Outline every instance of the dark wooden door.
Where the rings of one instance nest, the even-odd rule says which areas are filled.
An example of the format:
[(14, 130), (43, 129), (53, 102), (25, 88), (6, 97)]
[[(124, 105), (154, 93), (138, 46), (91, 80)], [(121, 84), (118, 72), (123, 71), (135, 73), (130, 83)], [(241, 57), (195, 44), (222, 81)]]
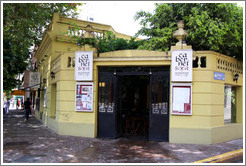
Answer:
[(154, 141), (169, 141), (169, 73), (167, 72), (160, 72), (158, 73), (153, 73), (150, 77), (150, 106), (150, 115), (149, 134), (149, 140)]
[(122, 123), (124, 116), (123, 118), (122, 111), (122, 87), (123, 83), (122, 80), (123, 82), (122, 76), (117, 76), (116, 83), (117, 85), (116, 89), (117, 87), (116, 98), (116, 109), (117, 109), (115, 113), (116, 115), (116, 122), (117, 127), (116, 136), (119, 137), (122, 135)]
[(115, 101), (116, 97), (116, 76), (112, 73), (99, 73), (98, 92), (98, 135), (96, 135), (100, 138), (111, 138), (113, 139), (117, 137), (117, 122), (116, 105)]

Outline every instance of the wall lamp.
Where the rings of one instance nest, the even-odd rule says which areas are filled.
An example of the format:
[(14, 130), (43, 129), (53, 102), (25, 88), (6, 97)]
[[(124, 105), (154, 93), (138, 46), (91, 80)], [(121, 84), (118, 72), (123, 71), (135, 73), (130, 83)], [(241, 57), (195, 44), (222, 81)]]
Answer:
[(236, 81), (236, 84), (239, 77), (239, 74), (236, 73), (234, 76), (233, 81)]
[(81, 42), (82, 42), (80, 38), (77, 43), (77, 46), (81, 46)]
[(51, 78), (54, 79), (55, 77), (55, 73), (52, 71), (50, 74)]
[(150, 70), (149, 75), (152, 75), (152, 72), (150, 67)]

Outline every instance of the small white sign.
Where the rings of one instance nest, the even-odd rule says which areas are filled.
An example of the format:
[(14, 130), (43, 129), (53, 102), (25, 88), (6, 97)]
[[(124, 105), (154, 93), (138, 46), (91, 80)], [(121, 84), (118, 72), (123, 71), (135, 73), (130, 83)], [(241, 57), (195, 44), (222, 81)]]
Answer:
[(76, 51), (75, 54), (75, 80), (78, 81), (92, 81), (93, 79), (93, 51)]
[(40, 85), (40, 72), (30, 72), (29, 75), (29, 81), (30, 79), (29, 86), (32, 86), (30, 87), (35, 86), (39, 87)]
[(192, 75), (193, 67), (192, 69), (193, 63), (193, 59), (192, 50), (173, 50), (172, 53), (172, 81), (175, 82), (192, 82)]

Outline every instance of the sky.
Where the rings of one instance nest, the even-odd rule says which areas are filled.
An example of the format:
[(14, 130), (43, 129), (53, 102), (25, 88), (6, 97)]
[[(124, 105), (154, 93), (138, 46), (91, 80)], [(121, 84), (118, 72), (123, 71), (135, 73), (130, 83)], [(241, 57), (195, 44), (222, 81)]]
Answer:
[[(140, 23), (139, 25), (140, 20), (134, 21), (134, 17), (137, 12), (142, 10), (148, 12), (153, 13), (155, 8), (154, 2), (155, 3), (159, 3), (164, 2), (162, 3), (172, 2), (170, 1), (82, 1), (82, 3), (86, 3), (80, 8), (81, 11), (78, 19), (90, 21), (90, 18), (93, 18), (93, 22), (111, 25), (116, 32), (122, 33), (127, 35), (134, 36), (138, 31), (141, 27)], [(226, 3), (230, 3), (230, 1), (206, 1), (210, 3), (219, 2)], [(242, 0), (241, 2), (237, 1), (233, 2), (238, 4), (244, 6)], [(192, 3), (198, 3), (202, 1), (200, 1), (189, 1)], [(147, 37), (139, 36), (139, 38), (145, 38)], [(176, 2), (185, 2), (183, 1), (173, 1)]]
[[(134, 21), (134, 17), (137, 12), (138, 11), (142, 11), (140, 10), (147, 11), (153, 13), (155, 5), (154, 6), (154, 1), (101, 1), (103, 2), (98, 1), (94, 2), (92, 1), (90, 2), (84, 2), (87, 4), (82, 5), (81, 9), (80, 7), (81, 13), (80, 11), (79, 19), (86, 20), (90, 21), (90, 18), (93, 18), (95, 20), (93, 22), (111, 25), (116, 32), (122, 33), (127, 35), (134, 36), (141, 27), (140, 23), (139, 25), (140, 20)], [(143, 38), (145, 37), (141, 37), (139, 38)]]

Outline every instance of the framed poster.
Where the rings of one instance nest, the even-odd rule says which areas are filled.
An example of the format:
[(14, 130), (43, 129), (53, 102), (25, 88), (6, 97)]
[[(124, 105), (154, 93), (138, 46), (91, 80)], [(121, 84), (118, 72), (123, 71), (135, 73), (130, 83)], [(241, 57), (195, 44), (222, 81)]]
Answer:
[(93, 112), (93, 82), (77, 82), (76, 85), (76, 92), (75, 105), (75, 109), (76, 111), (87, 112)]
[(172, 109), (171, 114), (178, 115), (192, 115), (192, 84), (190, 83), (183, 84), (179, 83), (173, 83), (172, 86)]
[(172, 68), (171, 66), (172, 72), (172, 81), (175, 82), (192, 82), (192, 78), (193, 64), (193, 51), (191, 50), (173, 50), (172, 53)]
[(93, 51), (75, 51), (75, 80), (78, 81), (93, 81)]

